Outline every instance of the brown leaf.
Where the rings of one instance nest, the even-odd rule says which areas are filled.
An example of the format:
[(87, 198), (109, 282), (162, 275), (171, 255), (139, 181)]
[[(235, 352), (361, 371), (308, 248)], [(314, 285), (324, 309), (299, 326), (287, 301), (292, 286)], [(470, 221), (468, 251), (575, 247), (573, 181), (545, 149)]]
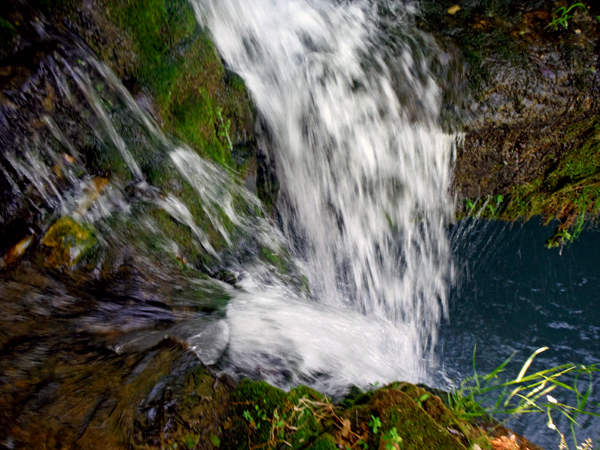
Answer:
[(6, 254), (5, 259), (7, 263), (11, 263), (23, 255), (27, 249), (33, 241), (33, 235), (26, 237), (14, 246), (10, 248)]
[(509, 438), (505, 436), (502, 436), (496, 439), (492, 440), (492, 445), (495, 450), (520, 450), (520, 447), (516, 440), (516, 436), (514, 434)]
[(351, 423), (349, 419), (346, 419), (342, 421), (343, 426), (342, 431), (342, 435), (344, 439), (348, 439), (351, 433)]

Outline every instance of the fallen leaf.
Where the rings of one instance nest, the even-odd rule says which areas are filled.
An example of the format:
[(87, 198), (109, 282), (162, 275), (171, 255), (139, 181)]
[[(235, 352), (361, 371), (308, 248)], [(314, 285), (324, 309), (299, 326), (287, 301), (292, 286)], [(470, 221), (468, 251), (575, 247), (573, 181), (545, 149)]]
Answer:
[(109, 184), (108, 179), (101, 177), (95, 177), (92, 182), (88, 184), (84, 190), (84, 196), (78, 200), (79, 205), (77, 211), (78, 214), (83, 215), (89, 209), (93, 202), (97, 200), (100, 196), (105, 187)]
[(453, 15), (455, 14), (461, 9), (460, 6), (456, 5), (453, 6), (447, 10), (448, 14)]
[(492, 440), (492, 445), (494, 450), (520, 450), (520, 446), (516, 441), (516, 436), (512, 435), (510, 439), (506, 436), (502, 436), (496, 439)]
[(21, 241), (11, 248), (10, 248), (6, 254), (5, 259), (8, 264), (14, 261), (24, 254), (26, 250), (31, 244), (33, 241), (33, 235), (31, 235), (21, 240)]
[(349, 419), (346, 419), (342, 422), (343, 426), (342, 432), (342, 436), (344, 439), (348, 439), (351, 433), (351, 423)]

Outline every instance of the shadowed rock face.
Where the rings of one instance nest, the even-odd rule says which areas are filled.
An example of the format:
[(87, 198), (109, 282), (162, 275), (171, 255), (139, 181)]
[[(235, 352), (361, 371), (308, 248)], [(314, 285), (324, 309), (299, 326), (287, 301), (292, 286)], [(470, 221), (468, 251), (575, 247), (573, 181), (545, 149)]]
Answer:
[[(0, 289), (3, 315), (0, 321), (0, 368), (2, 375), (0, 386), (0, 445), (4, 448), (79, 448), (101, 449), (146, 446), (160, 448), (167, 444), (191, 440), (202, 443), (198, 448), (209, 448), (210, 436), (219, 434), (218, 428), (228, 404), (229, 394), (225, 385), (216, 381), (193, 353), (187, 350), (182, 333), (182, 317), (194, 318), (192, 299), (190, 304), (179, 295), (184, 291), (171, 289), (183, 281), (132, 273), (103, 282), (103, 296), (86, 294), (67, 280), (63, 283), (24, 266), (1, 274)], [(162, 333), (160, 339), (146, 339), (145, 345), (130, 346), (136, 335), (150, 337), (160, 329)], [(174, 306), (182, 300), (189, 307)], [(86, 291), (95, 292), (88, 284)], [(202, 345), (196, 337), (195, 345)], [(196, 318), (195, 331), (199, 330)]]
[[(568, 28), (549, 26), (558, 15), (553, 13), (568, 2), (499, 0), (494, 2), (472, 1), (452, 16), (447, 11), (454, 3), (446, 1), (425, 2), (425, 15), (421, 25), (436, 34), (448, 51), (460, 60), (455, 72), (459, 74), (454, 82), (448, 83), (451, 117), (460, 116), (463, 121), (464, 140), (458, 151), (455, 174), (455, 184), (459, 200), (474, 199), (501, 194), (507, 197), (502, 207), (495, 215), (505, 219), (531, 216), (536, 214), (563, 215), (577, 203), (561, 193), (568, 184), (572, 186), (588, 176), (596, 162), (584, 157), (581, 168), (566, 173), (566, 164), (577, 165), (582, 158), (580, 149), (595, 145), (600, 81), (598, 77), (598, 41), (600, 34), (597, 5), (593, 2), (583, 2), (587, 8), (577, 8), (569, 14)], [(458, 202), (459, 210), (465, 203)]]

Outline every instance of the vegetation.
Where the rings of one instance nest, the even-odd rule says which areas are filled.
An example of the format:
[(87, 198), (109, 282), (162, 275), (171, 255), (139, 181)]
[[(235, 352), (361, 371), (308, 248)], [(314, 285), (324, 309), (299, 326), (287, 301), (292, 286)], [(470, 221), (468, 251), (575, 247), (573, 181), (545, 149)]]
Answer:
[[(408, 383), (395, 383), (370, 392), (356, 392), (339, 406), (334, 404), (325, 396), (309, 388), (301, 386), (291, 390), (288, 394), (263, 382), (243, 380), (232, 394), (234, 425), (222, 440), (224, 448), (249, 449), (259, 448), (274, 449), (283, 446), (294, 449), (377, 449), (380, 445), (387, 450), (433, 448), (463, 450), (471, 443), (477, 443), (482, 448), (491, 448), (489, 441), (479, 428), (458, 417), (444, 406), (440, 398)], [(457, 439), (447, 428), (463, 430), (462, 439)], [(421, 399), (420, 405), (413, 398)]]
[(119, 0), (106, 0), (111, 19), (131, 37), (139, 61), (133, 75), (150, 94), (156, 103), (167, 130), (193, 147), (201, 154), (227, 167), (243, 170), (245, 161), (241, 165), (232, 158), (232, 132), (248, 129), (252, 130), (253, 112), (245, 87), (239, 78), (228, 74), (217, 54), (215, 47), (197, 23), (191, 5), (186, 0), (153, 0), (146, 2), (123, 2)]
[(511, 186), (506, 195), (499, 194), (477, 199), (466, 199), (458, 218), (469, 216), (510, 221), (527, 220), (535, 216), (543, 216), (548, 224), (554, 218), (560, 219), (560, 224), (551, 238), (545, 243), (548, 248), (560, 247), (572, 243), (581, 233), (600, 213), (600, 118), (591, 117), (569, 125), (563, 138), (562, 150), (560, 154), (549, 153), (544, 156), (541, 163), (548, 169), (539, 171), (536, 177), (527, 182)]
[(583, 3), (574, 3), (569, 7), (561, 7), (553, 13), (553, 19), (551, 23), (549, 23), (547, 27), (552, 29), (556, 31), (561, 26), (568, 30), (568, 21), (574, 17), (569, 15), (569, 13), (576, 8), (582, 8), (585, 10), (587, 9)]
[[(508, 381), (499, 381), (498, 377), (509, 363), (514, 355), (510, 357), (489, 374), (483, 375), (478, 374), (475, 368), (475, 349), (473, 355), (474, 375), (464, 380), (448, 397), (448, 403), (452, 410), (461, 417), (467, 419), (502, 415), (517, 416), (522, 414), (537, 413), (547, 415), (548, 419), (547, 426), (559, 434), (562, 448), (568, 448), (564, 435), (555, 425), (553, 415), (560, 414), (568, 418), (575, 450), (583, 447), (577, 441), (575, 429), (578, 425), (577, 418), (583, 415), (600, 417), (600, 412), (591, 411), (590, 406), (600, 411), (600, 404), (590, 404), (589, 399), (594, 383), (594, 376), (600, 373), (600, 365), (596, 364), (589, 366), (566, 364), (542, 370), (528, 375), (527, 372), (535, 357), (549, 348), (545, 347), (537, 350), (526, 360), (516, 378)], [(559, 402), (549, 393), (556, 391), (564, 391), (557, 396), (571, 395), (575, 400), (575, 406)]]

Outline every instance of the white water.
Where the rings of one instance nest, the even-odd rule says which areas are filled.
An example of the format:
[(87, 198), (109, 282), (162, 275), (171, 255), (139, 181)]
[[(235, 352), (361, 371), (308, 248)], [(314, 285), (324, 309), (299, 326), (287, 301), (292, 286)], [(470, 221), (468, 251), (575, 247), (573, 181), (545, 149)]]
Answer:
[[(312, 299), (323, 306), (292, 300), (283, 293), (257, 292), (233, 302), (228, 310), (231, 332), (230, 355), (244, 368), (265, 363), (259, 355), (271, 355), (273, 360), (288, 353), (288, 362), (297, 359), (296, 370), (309, 375), (323, 371), (329, 360), (328, 374), (343, 371), (347, 382), (361, 385), (377, 376), (383, 381), (403, 378), (415, 381), (424, 377), (425, 360), (432, 356), (451, 272), (450, 250), (444, 227), (452, 215), (453, 203), (449, 195), (454, 136), (445, 134), (437, 124), (441, 92), (422, 63), (418, 63), (408, 45), (396, 44), (393, 52), (386, 50), (374, 1), (293, 0), (191, 0), (200, 21), (207, 25), (223, 58), (245, 81), (268, 128), (270, 149), (277, 163), (282, 189), (278, 206), (288, 238), (297, 244), (295, 253), (309, 278)], [(409, 26), (412, 8), (397, 2), (384, 4), (397, 14), (391, 19), (399, 29)], [(398, 92), (412, 99), (409, 105), (401, 103)]]

